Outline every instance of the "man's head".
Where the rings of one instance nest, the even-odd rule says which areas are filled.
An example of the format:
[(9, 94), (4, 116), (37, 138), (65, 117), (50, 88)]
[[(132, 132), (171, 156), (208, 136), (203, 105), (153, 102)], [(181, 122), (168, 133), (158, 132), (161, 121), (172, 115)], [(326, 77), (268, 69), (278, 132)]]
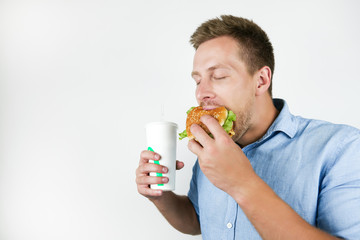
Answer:
[(264, 123), (268, 124), (271, 119), (266, 120), (269, 116), (273, 116), (272, 110), (274, 110), (272, 102), (270, 86), (271, 82), (273, 63), (273, 52), (272, 47), (266, 35), (257, 25), (250, 21), (245, 19), (228, 16), (222, 16), (222, 18), (208, 21), (201, 25), (192, 36), (191, 40), (196, 50), (194, 57), (192, 76), (196, 83), (196, 98), (199, 104), (205, 109), (212, 109), (220, 106), (224, 106), (235, 113), (237, 117), (234, 126), (235, 135), (232, 139), (242, 145), (244, 145), (259, 136), (261, 131), (264, 130)]
[[(229, 36), (235, 39), (239, 46), (239, 57), (246, 65), (248, 73), (252, 75), (264, 66), (268, 66), (273, 76), (275, 63), (272, 45), (267, 35), (258, 25), (251, 21), (246, 19), (229, 15), (222, 15), (221, 17), (209, 20), (200, 25), (191, 37), (190, 42), (196, 50), (203, 43), (212, 39), (223, 36)], [(272, 82), (267, 90), (272, 97)]]

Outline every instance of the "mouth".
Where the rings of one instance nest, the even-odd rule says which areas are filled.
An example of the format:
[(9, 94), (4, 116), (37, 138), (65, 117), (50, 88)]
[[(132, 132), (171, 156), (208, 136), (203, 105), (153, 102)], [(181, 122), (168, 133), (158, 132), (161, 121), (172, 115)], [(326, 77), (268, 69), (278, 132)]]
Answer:
[(202, 106), (203, 109), (208, 111), (211, 110), (215, 109), (221, 106)]
[(203, 103), (203, 102), (199, 105), (205, 110), (212, 110), (222, 106), (222, 105), (215, 103)]

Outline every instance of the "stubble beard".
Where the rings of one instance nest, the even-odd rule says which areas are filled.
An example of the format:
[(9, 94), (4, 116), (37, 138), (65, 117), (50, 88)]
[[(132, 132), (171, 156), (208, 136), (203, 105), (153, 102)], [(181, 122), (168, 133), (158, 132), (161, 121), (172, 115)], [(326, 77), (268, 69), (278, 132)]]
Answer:
[(252, 109), (254, 105), (253, 104), (253, 100), (249, 100), (244, 107), (243, 110), (237, 113), (236, 114), (235, 128), (234, 129), (235, 135), (233, 136), (233, 140), (240, 145), (241, 139), (246, 133), (249, 129), (251, 125), (251, 121), (252, 119), (253, 113)]

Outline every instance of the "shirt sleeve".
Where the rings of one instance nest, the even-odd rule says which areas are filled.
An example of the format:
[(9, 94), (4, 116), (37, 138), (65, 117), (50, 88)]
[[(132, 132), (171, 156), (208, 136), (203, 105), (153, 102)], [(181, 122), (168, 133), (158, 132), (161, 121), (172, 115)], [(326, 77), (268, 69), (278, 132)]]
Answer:
[(358, 133), (356, 136), (353, 136), (344, 141), (339, 145), (333, 162), (325, 167), (321, 186), (319, 194), (317, 216), (317, 226), (332, 235), (346, 239), (359, 239), (360, 235), (360, 137)]
[(198, 198), (197, 180), (199, 169), (199, 164), (197, 160), (193, 167), (193, 173), (192, 178), (190, 184), (190, 188), (188, 194), (188, 196), (193, 205), (199, 219), (199, 215)]

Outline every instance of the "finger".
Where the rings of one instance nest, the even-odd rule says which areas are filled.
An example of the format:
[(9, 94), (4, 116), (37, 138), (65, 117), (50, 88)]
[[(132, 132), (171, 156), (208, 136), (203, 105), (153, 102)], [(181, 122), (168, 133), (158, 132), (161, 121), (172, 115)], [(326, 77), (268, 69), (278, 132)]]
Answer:
[(147, 175), (151, 172), (163, 173), (167, 173), (168, 172), (168, 168), (165, 166), (152, 163), (143, 163), (145, 164), (140, 164), (136, 171), (136, 175)]
[(207, 145), (214, 140), (205, 132), (203, 128), (202, 128), (197, 124), (192, 124), (192, 126), (190, 128), (191, 133), (193, 134), (195, 138), (202, 146), (206, 146)]
[(168, 182), (170, 180), (166, 177), (162, 177), (150, 176), (138, 176), (136, 179), (137, 186), (138, 185), (144, 185), (159, 184), (163, 184)]
[(140, 157), (140, 163), (146, 163), (150, 161), (148, 160), (153, 160), (157, 161), (160, 160), (161, 156), (158, 153), (146, 150), (145, 150), (141, 152)]
[(176, 170), (179, 170), (183, 168), (184, 166), (184, 162), (183, 162), (176, 160)]
[(206, 125), (211, 133), (214, 137), (216, 140), (216, 137), (223, 135), (225, 133), (227, 133), (225, 131), (219, 123), (215, 118), (209, 115), (205, 115), (201, 117), (200, 120), (202, 122)]
[(188, 149), (192, 152), (199, 157), (201, 154), (203, 150), (203, 148), (198, 142), (193, 139), (188, 142)]
[(139, 186), (138, 188), (138, 192), (143, 195), (149, 197), (154, 197), (161, 196), (162, 194), (162, 190), (152, 189), (148, 186), (144, 186), (146, 185), (142, 186)]

